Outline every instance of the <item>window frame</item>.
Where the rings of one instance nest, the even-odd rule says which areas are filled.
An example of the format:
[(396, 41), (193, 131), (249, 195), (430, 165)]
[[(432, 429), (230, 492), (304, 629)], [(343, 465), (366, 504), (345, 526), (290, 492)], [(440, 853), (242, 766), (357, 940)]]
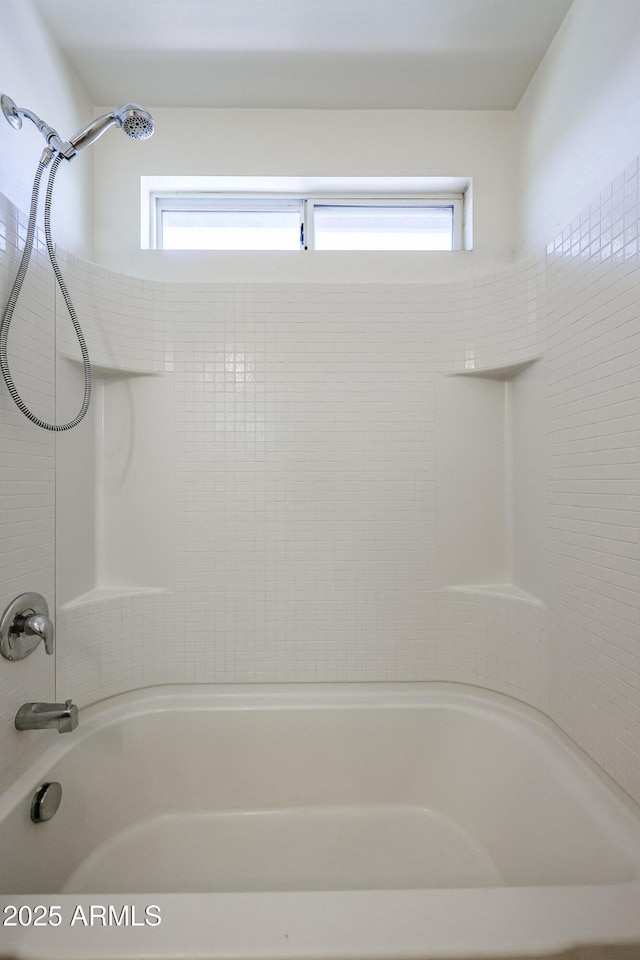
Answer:
[[(149, 249), (167, 250), (162, 243), (162, 214), (164, 210), (243, 210), (262, 210), (299, 209), (301, 218), (300, 250), (318, 252), (314, 248), (314, 230), (313, 219), (315, 206), (369, 206), (425, 207), (444, 206), (453, 208), (453, 245), (450, 251), (374, 251), (378, 252), (413, 253), (454, 252), (463, 250), (465, 203), (465, 192), (407, 194), (372, 193), (326, 194), (316, 191), (302, 195), (297, 193), (194, 191), (157, 190), (149, 192)], [(372, 251), (340, 251), (321, 251), (319, 252), (359, 253)], [(251, 252), (232, 248), (227, 248), (229, 252)], [(284, 250), (280, 252), (295, 252), (292, 250)], [(203, 248), (191, 248), (195, 251)]]

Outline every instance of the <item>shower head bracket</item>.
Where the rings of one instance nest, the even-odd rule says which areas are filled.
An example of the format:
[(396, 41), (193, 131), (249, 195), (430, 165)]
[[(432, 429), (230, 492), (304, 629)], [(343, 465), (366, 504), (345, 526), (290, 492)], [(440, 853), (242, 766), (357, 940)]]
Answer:
[(22, 125), (22, 119), (19, 114), (18, 109), (14, 101), (8, 96), (3, 94), (0, 99), (0, 104), (4, 115), (8, 123), (15, 129), (21, 129)]

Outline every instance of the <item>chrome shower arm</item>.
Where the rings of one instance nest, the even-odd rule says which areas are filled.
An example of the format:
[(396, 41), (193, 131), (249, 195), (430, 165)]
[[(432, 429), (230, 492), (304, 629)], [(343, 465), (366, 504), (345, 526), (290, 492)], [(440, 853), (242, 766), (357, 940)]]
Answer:
[(39, 117), (32, 111), (27, 108), (17, 107), (13, 100), (6, 95), (2, 95), (0, 102), (4, 116), (14, 129), (20, 129), (22, 125), (22, 117), (27, 118), (37, 127), (50, 147), (64, 156), (68, 159), (75, 155), (75, 150), (68, 154), (71, 144), (62, 140), (58, 132)]

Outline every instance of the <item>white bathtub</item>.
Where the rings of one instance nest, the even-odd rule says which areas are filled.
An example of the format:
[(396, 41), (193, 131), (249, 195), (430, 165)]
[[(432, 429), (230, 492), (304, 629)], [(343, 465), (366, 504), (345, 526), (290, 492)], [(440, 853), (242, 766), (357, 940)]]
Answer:
[[(80, 725), (70, 736), (51, 733), (49, 749), (21, 773), (0, 799), (0, 905), (2, 913), (0, 956), (23, 958), (275, 958), (435, 958), (544, 956), (581, 944), (640, 944), (640, 822), (637, 808), (541, 714), (505, 697), (458, 685), (419, 684), (341, 685), (157, 688), (118, 697), (82, 711)], [(53, 821), (35, 825), (30, 820), (31, 797), (38, 786), (50, 779), (63, 784), (63, 802)]]

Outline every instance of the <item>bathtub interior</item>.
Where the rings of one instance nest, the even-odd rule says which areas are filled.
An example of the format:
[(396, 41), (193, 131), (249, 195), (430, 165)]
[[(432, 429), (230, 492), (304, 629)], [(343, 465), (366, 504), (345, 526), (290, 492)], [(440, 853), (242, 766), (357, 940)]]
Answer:
[[(58, 745), (22, 775), (4, 799), (0, 893), (204, 893), (552, 886), (629, 883), (640, 879), (640, 820), (590, 763), (573, 750), (541, 715), (498, 695), (477, 696), (455, 691), (354, 693), (258, 691), (202, 694), (195, 689), (175, 695), (160, 691), (117, 699), (111, 705), (87, 709), (76, 740)], [(59, 780), (65, 793), (59, 813), (49, 823), (34, 825), (30, 819), (31, 795), (43, 780)]]

